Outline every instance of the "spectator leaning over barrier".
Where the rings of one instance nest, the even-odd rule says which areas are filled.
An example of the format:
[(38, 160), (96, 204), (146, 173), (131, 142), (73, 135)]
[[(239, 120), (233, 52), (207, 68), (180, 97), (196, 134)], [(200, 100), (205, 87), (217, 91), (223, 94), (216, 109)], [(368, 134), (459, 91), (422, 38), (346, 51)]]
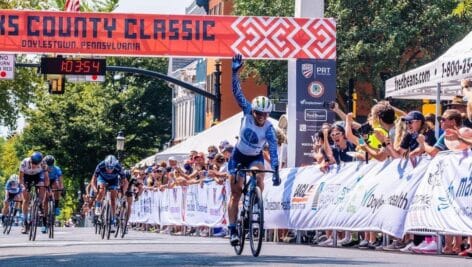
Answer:
[[(458, 130), (461, 124), (461, 114), (458, 110), (454, 109), (449, 109), (444, 112), (442, 116), (438, 118), (442, 130), (445, 131), (448, 129)], [(432, 146), (426, 143), (424, 138), (419, 138), (417, 139), (420, 145), (425, 152), (431, 156), (435, 156), (440, 151), (448, 150), (445, 143), (445, 132), (439, 138), (436, 143)]]
[(227, 163), (225, 160), (224, 156), (220, 153), (216, 154), (215, 158), (214, 163), (211, 169), (208, 170), (208, 172), (207, 176), (211, 178), (218, 184), (223, 184), (229, 176), (228, 172), (227, 171)]
[(391, 155), (395, 158), (397, 158), (409, 152), (409, 157), (413, 158), (423, 153), (424, 152), (420, 146), (417, 140), (420, 134), (423, 136), (427, 144), (431, 146), (435, 144), (436, 140), (433, 130), (427, 127), (424, 116), (418, 111), (411, 111), (404, 117), (401, 119), (405, 122), (407, 129), (407, 133), (403, 138), (399, 150), (393, 149), (392, 143), (387, 143), (386, 147)]
[(213, 154), (215, 155), (219, 152), (217, 147), (213, 145), (210, 145), (207, 149), (208, 155)]
[(386, 147), (386, 142), (391, 143), (390, 140), (394, 140), (396, 131), (395, 128), (395, 111), (393, 107), (386, 101), (381, 101), (372, 107), (371, 112), (372, 123), (374, 128), (373, 133), (379, 141), (381, 146), (379, 149), (375, 149), (370, 146), (365, 145), (360, 147), (366, 151), (374, 158), (381, 161), (385, 160), (389, 155), (388, 150), (384, 147)]
[(338, 164), (345, 162), (350, 162), (356, 160), (356, 159), (353, 155), (347, 152), (356, 152), (356, 146), (350, 142), (346, 139), (345, 130), (341, 123), (334, 123), (329, 131), (325, 129), (322, 136), (329, 135), (333, 141), (333, 145), (327, 145), (324, 142), (324, 148), (328, 157), (332, 157), (334, 161)]
[(222, 141), (221, 141), (218, 147), (219, 148), (219, 152), (222, 153), (225, 147), (230, 146), (230, 145), (229, 141), (225, 140), (224, 140)]
[(232, 153), (233, 153), (233, 146), (229, 145), (225, 147), (222, 152), (224, 156), (226, 162), (228, 162), (230, 158)]
[(326, 146), (329, 146), (329, 137), (324, 135), (324, 132), (330, 126), (323, 128), (316, 134), (315, 139), (313, 146), (313, 151), (314, 163), (319, 166), (320, 170), (324, 172), (328, 170), (330, 164), (334, 164), (335, 162), (333, 158), (328, 156), (325, 149)]

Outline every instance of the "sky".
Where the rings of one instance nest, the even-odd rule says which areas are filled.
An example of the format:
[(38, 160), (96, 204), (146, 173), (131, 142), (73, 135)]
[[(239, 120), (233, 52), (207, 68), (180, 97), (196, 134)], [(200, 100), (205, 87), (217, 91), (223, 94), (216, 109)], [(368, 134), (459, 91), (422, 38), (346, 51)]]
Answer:
[(185, 8), (189, 6), (192, 2), (192, 0), (119, 0), (119, 7), (114, 12), (127, 13), (141, 13), (164, 14), (185, 14)]
[[(194, 0), (119, 0), (119, 7), (114, 12), (127, 13), (139, 13), (162, 14), (185, 14), (185, 8), (189, 6)], [(0, 125), (0, 136), (7, 136), (8, 132), (6, 128)], [(23, 118), (20, 118), (17, 124), (19, 128), (23, 128), (25, 123)]]

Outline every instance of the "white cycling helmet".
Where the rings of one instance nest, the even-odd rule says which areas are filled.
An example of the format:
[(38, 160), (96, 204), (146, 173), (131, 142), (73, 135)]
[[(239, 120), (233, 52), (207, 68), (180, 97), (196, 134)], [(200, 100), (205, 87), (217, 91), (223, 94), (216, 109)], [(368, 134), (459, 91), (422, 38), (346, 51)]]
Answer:
[(269, 113), (272, 111), (273, 107), (272, 101), (267, 97), (265, 96), (256, 96), (252, 101), (252, 109), (256, 111), (262, 112)]
[(18, 182), (19, 180), (19, 176), (17, 174), (13, 174), (9, 177), (9, 181), (10, 180)]

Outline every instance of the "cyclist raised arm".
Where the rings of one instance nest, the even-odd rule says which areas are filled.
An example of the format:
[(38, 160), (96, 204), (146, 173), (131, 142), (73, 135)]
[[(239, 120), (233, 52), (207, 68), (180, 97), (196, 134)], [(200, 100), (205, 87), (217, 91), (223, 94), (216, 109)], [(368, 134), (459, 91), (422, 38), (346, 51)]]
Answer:
[[(98, 192), (95, 203), (96, 205), (95, 211), (98, 216), (100, 213), (101, 202), (105, 195), (106, 188), (109, 188), (111, 193), (111, 198), (112, 218), (112, 222), (115, 221), (116, 201), (117, 193), (117, 189), (119, 189), (120, 181), (120, 177), (125, 177), (121, 166), (116, 157), (112, 155), (108, 155), (103, 161), (98, 164), (92, 177), (92, 182), (95, 191), (98, 185)], [(112, 225), (114, 226), (114, 222)]]
[[(236, 246), (239, 242), (235, 224), (238, 212), (238, 204), (242, 193), (243, 183), (243, 179), (237, 179), (236, 174), (238, 164), (243, 168), (253, 168), (264, 169), (264, 160), (262, 154), (264, 144), (268, 142), (271, 161), (271, 166), (274, 171), (273, 182), (274, 186), (278, 186), (280, 182), (278, 171), (277, 139), (273, 125), (267, 119), (269, 114), (272, 110), (273, 105), (270, 99), (264, 96), (258, 96), (250, 102), (244, 97), (240, 84), (238, 73), (243, 64), (242, 55), (236, 55), (232, 61), (232, 89), (234, 97), (243, 111), (244, 115), (240, 131), (239, 137), (228, 164), (228, 169), (230, 174), (231, 188), (231, 197), (228, 209), (230, 237), (230, 243)], [(264, 173), (257, 173), (257, 185), (262, 191), (264, 187)]]

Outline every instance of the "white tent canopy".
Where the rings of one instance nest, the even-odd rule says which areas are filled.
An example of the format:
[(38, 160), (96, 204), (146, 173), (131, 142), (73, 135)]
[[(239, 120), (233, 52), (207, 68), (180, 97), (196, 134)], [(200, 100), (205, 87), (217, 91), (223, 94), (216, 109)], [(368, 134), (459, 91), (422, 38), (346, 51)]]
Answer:
[[(466, 37), (454, 45), (444, 54), (434, 61), (396, 76), (386, 81), (386, 97), (391, 97), (401, 99), (431, 99), (450, 100), (455, 96), (461, 94), (460, 90), (460, 80), (472, 77), (472, 31)], [(439, 95), (438, 92), (438, 88), (440, 88)]]
[[(236, 138), (239, 134), (239, 130), (241, 125), (241, 120), (243, 116), (242, 112), (239, 113), (200, 133), (192, 137), (161, 152), (144, 159), (137, 164), (137, 166), (149, 166), (156, 162), (167, 160), (170, 156), (174, 156), (178, 160), (182, 160), (186, 158), (191, 150), (195, 150), (199, 152), (206, 152), (208, 147), (212, 145), (218, 146), (222, 140), (226, 140), (233, 146), (236, 142)], [(271, 118), (268, 118), (276, 128), (277, 125), (277, 121)]]

